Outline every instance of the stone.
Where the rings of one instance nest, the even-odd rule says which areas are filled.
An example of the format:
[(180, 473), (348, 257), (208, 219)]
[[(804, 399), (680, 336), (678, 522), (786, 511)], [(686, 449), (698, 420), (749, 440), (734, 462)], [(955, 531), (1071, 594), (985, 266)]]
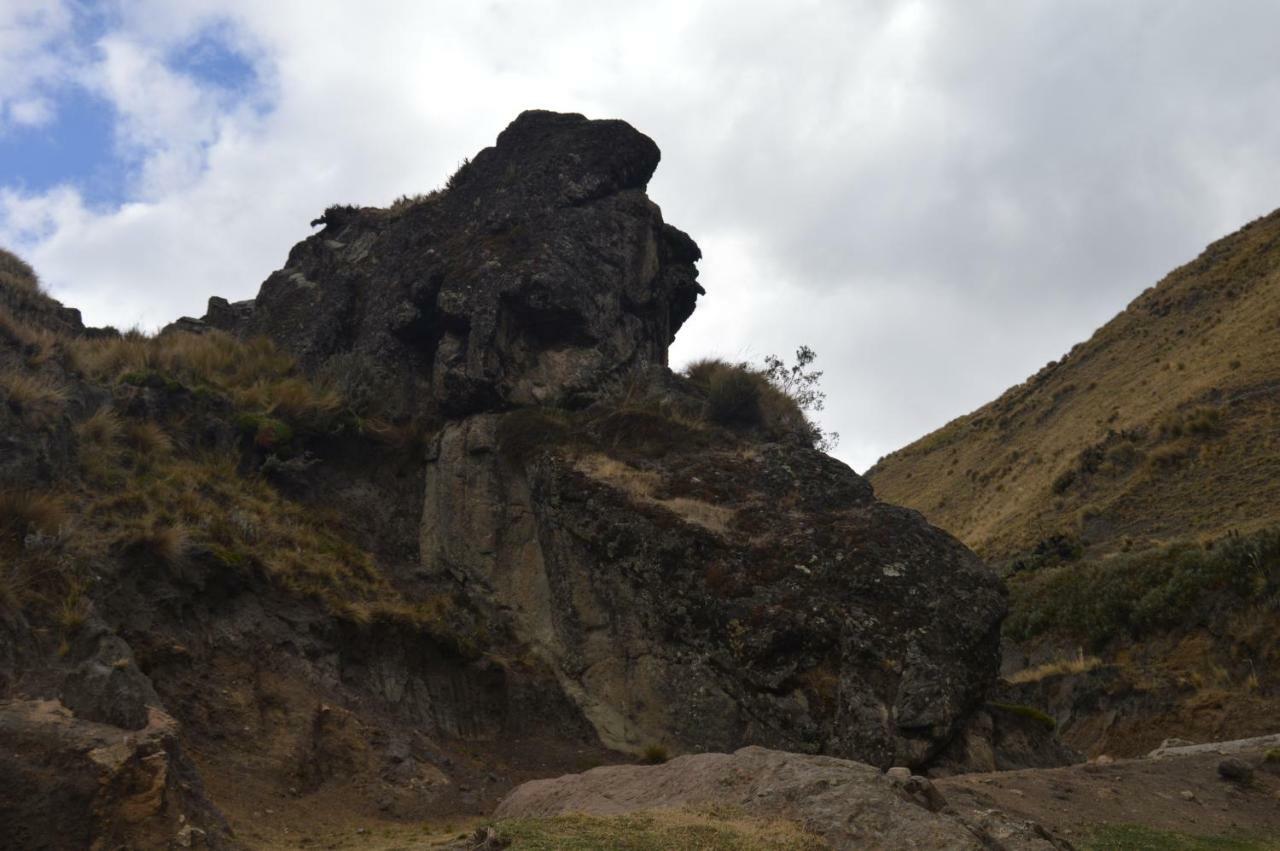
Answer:
[(658, 766), (607, 766), (576, 775), (528, 782), (516, 788), (495, 809), (495, 819), (549, 817), (570, 813), (604, 816), (682, 808), (740, 810), (750, 816), (793, 820), (837, 849), (886, 848), (931, 848), (976, 849), (990, 847), (1045, 849), (1064, 847), (1042, 834), (990, 815), (1004, 836), (1003, 844), (996, 845), (990, 831), (944, 810), (945, 803), (935, 789), (936, 811), (915, 801), (900, 786), (871, 766), (847, 760), (746, 747), (731, 754), (713, 753), (682, 756)]
[(1254, 772), (1252, 765), (1241, 758), (1235, 757), (1228, 757), (1220, 762), (1217, 769), (1220, 777), (1231, 782), (1242, 784), (1248, 784), (1253, 780)]
[(586, 400), (598, 395), (602, 380), (651, 364), (665, 365), (668, 346), (703, 291), (696, 281), (697, 244), (667, 223), (643, 191), (661, 155), (653, 141), (622, 121), (591, 121), (579, 115), (526, 111), (453, 177), (449, 191), (401, 212), (335, 207), (316, 220), (324, 229), (292, 249), (287, 266), (269, 277), (251, 306), (211, 301), (205, 323), (245, 335), (266, 334), (314, 368), (327, 365), (341, 382), (364, 389), (398, 414), (438, 409), (457, 415), (516, 404)]

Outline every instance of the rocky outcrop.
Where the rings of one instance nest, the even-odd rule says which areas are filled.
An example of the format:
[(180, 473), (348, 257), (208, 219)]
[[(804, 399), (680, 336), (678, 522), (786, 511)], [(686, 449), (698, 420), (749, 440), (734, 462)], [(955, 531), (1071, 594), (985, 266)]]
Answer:
[(20, 848), (230, 848), (226, 824), (204, 797), (198, 775), (179, 746), (177, 723), (153, 707), (141, 729), (130, 731), (76, 717), (57, 701), (0, 701), (0, 831), (5, 847)]
[(608, 746), (636, 752), (655, 742), (680, 750), (730, 750), (744, 743), (854, 757), (878, 764), (925, 764), (980, 701), (997, 659), (996, 628), (1003, 610), (998, 584), (968, 551), (909, 512), (877, 501), (864, 481), (844, 465), (811, 449), (778, 445), (757, 446), (687, 433), (660, 453), (607, 452), (588, 433), (546, 438), (523, 459), (508, 450), (522, 431), (535, 427), (524, 413), (472, 418), (446, 427), (428, 467), (422, 545), (425, 566), (447, 572), (511, 613), (519, 634), (554, 665)]
[(734, 753), (684, 756), (658, 767), (620, 766), (597, 768), (582, 774), (529, 782), (515, 789), (494, 812), (500, 828), (502, 819), (549, 817), (568, 814), (608, 816), (686, 808), (715, 808), (795, 821), (836, 849), (1050, 849), (1071, 847), (1032, 823), (989, 812), (987, 822), (960, 819), (925, 778), (908, 776), (899, 780), (860, 763), (827, 757), (799, 755), (750, 746)]
[(292, 249), (285, 267), (268, 278), (252, 306), (212, 302), (205, 323), (244, 334), (267, 334), (315, 369), (326, 369), (356, 395), (374, 394), (397, 416), (440, 410), (454, 416), (515, 405), (582, 402), (597, 397), (603, 382), (639, 367), (665, 363), (667, 347), (701, 292), (693, 265), (701, 253), (689, 237), (667, 224), (643, 190), (660, 157), (655, 143), (625, 123), (534, 111), (521, 114), (497, 139), (452, 177), (449, 188), (396, 210), (332, 207), (317, 221), (324, 229)]
[(444, 418), (428, 456), (419, 545), (422, 576), (452, 583), (511, 625), (515, 639), (551, 668), (607, 746), (635, 752), (655, 742), (680, 750), (729, 749), (750, 743), (854, 757), (882, 765), (928, 763), (976, 708), (997, 667), (997, 629), (1005, 607), (999, 584), (965, 548), (914, 513), (883, 504), (850, 468), (801, 445), (764, 444), (696, 422), (706, 400), (666, 369), (668, 345), (701, 294), (694, 265), (701, 254), (691, 238), (667, 224), (643, 190), (660, 158), (654, 142), (622, 122), (526, 111), (452, 178), (444, 191), (386, 210), (333, 207), (314, 223), (324, 229), (295, 246), (285, 267), (268, 278), (252, 305), (213, 300), (203, 323), (245, 335), (268, 334), (354, 398), (373, 396), (392, 419), (428, 415)]

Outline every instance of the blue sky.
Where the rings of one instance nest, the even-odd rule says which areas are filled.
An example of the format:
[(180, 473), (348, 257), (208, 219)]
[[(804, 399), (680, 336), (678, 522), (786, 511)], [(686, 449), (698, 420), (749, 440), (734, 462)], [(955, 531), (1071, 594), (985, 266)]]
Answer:
[(468, 3), (439, 0), (371, 0), (359, 4), (306, 0), (3, 0), (0, 4), (0, 244), (26, 257), (53, 295), (81, 309), (89, 323), (157, 328), (180, 315), (201, 315), (209, 295), (248, 299), (332, 203), (387, 204), (400, 195), (433, 189), (525, 108), (539, 107), (626, 119), (658, 141), (664, 157), (649, 191), (668, 219), (700, 242), (706, 296), (672, 348), (675, 364), (703, 355), (756, 359), (807, 344), (817, 350), (829, 397), (823, 425), (843, 434), (838, 454), (857, 468), (995, 397), (1083, 339), (1142, 291), (1212, 241), (1280, 205), (1280, 69), (1274, 57), (1280, 7), (1266, 0), (1237, 0), (1229, 11), (1190, 0), (971, 0), (655, 0), (646, 4), (581, 0)]
[[(102, 59), (99, 41), (127, 24), (112, 3), (78, 3), (65, 5), (69, 20), (47, 52), (67, 57), (67, 67), (25, 91), (25, 102), (40, 104), (26, 120), (15, 120), (13, 104), (0, 127), (0, 185), (27, 194), (40, 194), (61, 185), (73, 185), (90, 208), (115, 209), (131, 198), (131, 182), (147, 153), (116, 133), (121, 118), (110, 95), (94, 86), (91, 64)], [(221, 93), (228, 105), (239, 99), (250, 99), (258, 93), (254, 66), (231, 42), (226, 22), (214, 21), (174, 44), (167, 45), (160, 59), (168, 70), (205, 90)], [(29, 15), (41, 14), (33, 7)]]

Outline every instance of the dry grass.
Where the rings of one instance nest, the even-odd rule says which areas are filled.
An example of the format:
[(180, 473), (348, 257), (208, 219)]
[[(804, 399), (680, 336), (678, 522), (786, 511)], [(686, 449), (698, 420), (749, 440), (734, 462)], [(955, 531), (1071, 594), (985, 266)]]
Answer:
[(124, 428), (122, 421), (109, 406), (103, 406), (76, 427), (77, 435), (82, 442), (100, 447), (110, 447), (116, 444), (121, 438)]
[[(1276, 452), (1275, 388), (1280, 382), (1280, 214), (1273, 214), (1210, 247), (1202, 257), (1173, 272), (1068, 355), (994, 401), (881, 460), (867, 473), (879, 495), (888, 501), (915, 508), (989, 558), (1009, 558), (1028, 551), (1055, 532), (1071, 532), (1079, 508), (1090, 503), (1102, 508), (1104, 522), (1091, 524), (1087, 543), (1094, 552), (1115, 552), (1126, 538), (1137, 542), (1181, 536), (1219, 536), (1234, 528), (1247, 533), (1280, 521), (1280, 452)], [(1125, 457), (1109, 457), (1101, 465), (1081, 464), (1096, 447), (1106, 451), (1118, 444), (1110, 435), (1131, 435)], [(1077, 471), (1075, 480), (1054, 493), (1054, 480), (1065, 468)]]
[(764, 372), (745, 363), (733, 363), (717, 358), (705, 358), (691, 362), (686, 367), (683, 374), (707, 393), (707, 417), (711, 422), (730, 427), (759, 427), (773, 439), (796, 438), (813, 445), (821, 434), (793, 398), (769, 381)]
[(36, 532), (46, 535), (56, 535), (69, 520), (69, 513), (65, 499), (59, 495), (28, 490), (0, 489), (0, 552), (7, 548), (20, 548), (27, 535)]
[(0, 392), (10, 408), (22, 416), (25, 423), (34, 427), (45, 427), (61, 415), (70, 396), (63, 385), (50, 377), (17, 369), (11, 369), (0, 376)]
[(1095, 656), (1086, 655), (1081, 648), (1075, 656), (1062, 658), (1016, 672), (1007, 678), (1008, 682), (1015, 684), (1023, 684), (1039, 682), (1049, 677), (1067, 674), (1079, 674), (1092, 670), (1102, 664), (1101, 659)]
[(686, 497), (661, 498), (654, 495), (661, 484), (661, 476), (653, 471), (639, 469), (602, 453), (590, 453), (578, 457), (574, 463), (575, 469), (594, 479), (623, 492), (635, 501), (660, 507), (676, 515), (686, 522), (699, 526), (717, 534), (725, 534), (736, 514), (734, 509)]
[(150, 459), (172, 453), (174, 446), (173, 440), (157, 422), (148, 420), (130, 422), (124, 426), (123, 433), (124, 444), (144, 458)]
[(39, 280), (33, 269), (26, 262), (7, 250), (0, 249), (0, 289), (9, 288), (25, 293), (36, 294), (41, 292)]

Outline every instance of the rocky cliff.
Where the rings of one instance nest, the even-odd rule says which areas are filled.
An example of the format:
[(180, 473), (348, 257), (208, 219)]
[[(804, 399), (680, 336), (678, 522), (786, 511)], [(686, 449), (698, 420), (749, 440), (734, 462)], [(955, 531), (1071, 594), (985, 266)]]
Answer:
[[(0, 736), (35, 742), (57, 723), (163, 730), (170, 778), (204, 775), (206, 785), (152, 781), (156, 806), (139, 818), (175, 831), (195, 818), (210, 843), (227, 837), (211, 803), (237, 814), (276, 794), (328, 818), (324, 799), (407, 816), (483, 808), (513, 781), (630, 752), (729, 750), (748, 744), (920, 767), (964, 751), (997, 668), (1003, 588), (968, 549), (914, 512), (882, 503), (852, 470), (807, 445), (709, 421), (706, 390), (666, 369), (668, 345), (700, 296), (695, 242), (665, 221), (643, 190), (660, 157), (654, 142), (624, 123), (528, 111), (456, 174), (444, 190), (381, 209), (330, 207), (251, 303), (212, 299), (205, 318), (180, 320), (154, 340), (65, 330), (46, 338), (7, 318), (5, 435), (21, 465), (0, 464), (8, 512), (2, 543), (11, 568), (0, 647)], [(84, 832), (113, 807), (87, 787), (77, 802)], [(36, 805), (30, 797), (0, 801), (0, 826), (15, 824)]]

